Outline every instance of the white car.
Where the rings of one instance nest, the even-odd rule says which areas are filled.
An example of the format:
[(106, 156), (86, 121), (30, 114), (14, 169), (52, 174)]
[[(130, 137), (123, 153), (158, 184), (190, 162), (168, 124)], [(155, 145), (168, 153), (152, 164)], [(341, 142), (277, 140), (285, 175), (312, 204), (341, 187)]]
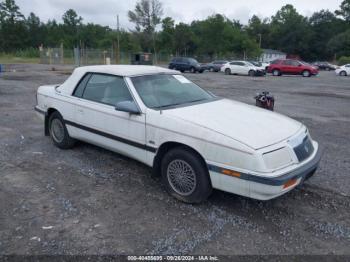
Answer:
[(245, 61), (232, 61), (225, 64), (225, 65), (221, 67), (221, 71), (225, 73), (227, 75), (235, 74), (236, 75), (241, 75), (258, 76), (262, 76), (266, 74), (265, 70), (252, 64), (252, 63)]
[(44, 123), (45, 134), (50, 135), (55, 145), (63, 149), (72, 148), (76, 140), (85, 141), (128, 156), (144, 163), (161, 175), (168, 191), (179, 200), (191, 203), (197, 203), (205, 200), (211, 193), (213, 188), (257, 199), (266, 200), (280, 196), (294, 188), (314, 173), (320, 160), (320, 152), (318, 143), (312, 140), (307, 129), (303, 124), (282, 115), (236, 101), (219, 98), (205, 91), (176, 71), (152, 66), (90, 66), (75, 69), (73, 73), (63, 84), (42, 86), (37, 90), (37, 104), (35, 110)]
[(340, 67), (335, 70), (336, 74), (342, 76), (350, 76), (350, 64), (345, 64), (347, 65), (344, 65)]
[(270, 64), (269, 62), (261, 62), (262, 66), (266, 71), (267, 73), (268, 70), (268, 66), (269, 68)]

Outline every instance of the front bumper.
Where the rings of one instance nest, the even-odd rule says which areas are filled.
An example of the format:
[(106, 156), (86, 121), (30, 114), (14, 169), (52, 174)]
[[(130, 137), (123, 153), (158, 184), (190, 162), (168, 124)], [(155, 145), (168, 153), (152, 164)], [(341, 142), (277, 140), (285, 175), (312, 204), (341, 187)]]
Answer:
[(317, 146), (314, 153), (306, 163), (295, 169), (279, 176), (274, 177), (258, 176), (249, 174), (245, 174), (233, 171), (233, 169), (231, 176), (227, 169), (212, 165), (208, 165), (210, 173), (210, 177), (214, 188), (228, 192), (241, 195), (260, 200), (267, 200), (275, 198), (288, 192), (308, 179), (314, 174), (317, 169), (322, 156), (322, 150)]
[(266, 75), (266, 71), (264, 70), (258, 70), (256, 71), (255, 72), (255, 76), (265, 76)]

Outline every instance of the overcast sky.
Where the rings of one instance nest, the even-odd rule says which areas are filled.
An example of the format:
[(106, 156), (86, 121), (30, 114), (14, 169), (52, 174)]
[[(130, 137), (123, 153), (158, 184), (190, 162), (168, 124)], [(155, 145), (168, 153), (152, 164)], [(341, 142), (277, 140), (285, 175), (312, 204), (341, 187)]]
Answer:
[[(342, 0), (266, 0), (245, 0), (241, 1), (233, 0), (161, 0), (164, 8), (164, 16), (170, 16), (174, 18), (176, 22), (189, 22), (206, 18), (206, 17), (215, 13), (220, 13), (225, 15), (231, 19), (239, 19), (241, 23), (246, 24), (250, 17), (255, 14), (261, 17), (269, 17), (274, 14), (285, 4), (292, 4), (303, 15), (309, 16), (314, 12), (323, 9), (328, 9), (332, 11), (338, 9)], [(77, 11), (78, 14), (84, 18), (84, 22), (92, 22), (116, 28), (116, 15), (119, 14), (121, 27), (132, 30), (133, 26), (128, 20), (127, 15), (128, 10), (133, 9), (137, 0), (16, 0), (23, 14), (27, 16), (32, 11), (43, 20), (54, 19), (61, 21), (62, 14), (67, 10), (71, 8)]]

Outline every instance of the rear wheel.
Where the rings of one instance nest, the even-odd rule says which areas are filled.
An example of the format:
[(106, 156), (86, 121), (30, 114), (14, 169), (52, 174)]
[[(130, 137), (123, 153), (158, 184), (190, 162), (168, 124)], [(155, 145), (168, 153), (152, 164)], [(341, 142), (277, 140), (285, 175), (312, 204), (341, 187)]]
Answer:
[(162, 158), (161, 168), (162, 178), (167, 190), (169, 194), (181, 201), (188, 203), (199, 203), (204, 201), (208, 198), (212, 191), (208, 170), (202, 159), (194, 152), (184, 147), (179, 147), (171, 150)]
[(310, 71), (306, 70), (302, 72), (303, 77), (310, 77), (311, 75)]
[(51, 137), (53, 141), (56, 146), (62, 149), (69, 149), (73, 147), (75, 143), (75, 140), (70, 137), (64, 122), (63, 118), (60, 113), (56, 111), (52, 113), (49, 119), (49, 132)]
[(228, 68), (226, 69), (225, 70), (225, 75), (230, 75), (231, 74), (231, 70)]
[(347, 76), (347, 72), (345, 71), (341, 71), (340, 74), (340, 76)]
[(255, 71), (254, 70), (250, 70), (248, 73), (248, 75), (252, 77), (255, 76)]
[(281, 74), (281, 73), (278, 69), (274, 69), (272, 72), (273, 76), (280, 76)]

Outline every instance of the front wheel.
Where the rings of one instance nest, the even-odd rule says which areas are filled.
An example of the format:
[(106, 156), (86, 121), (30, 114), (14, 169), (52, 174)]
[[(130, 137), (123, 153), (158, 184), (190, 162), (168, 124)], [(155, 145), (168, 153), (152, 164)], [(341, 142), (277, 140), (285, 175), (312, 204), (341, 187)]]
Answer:
[(272, 71), (273, 76), (280, 76), (281, 74), (279, 70), (276, 69)]
[(248, 73), (248, 75), (252, 77), (255, 76), (255, 71), (254, 70), (250, 70)]
[(179, 147), (171, 150), (162, 158), (161, 168), (162, 178), (167, 190), (169, 194), (181, 201), (188, 203), (199, 203), (205, 201), (210, 195), (212, 191), (212, 187), (210, 182), (208, 169), (202, 159), (194, 152), (184, 147)]
[(302, 72), (303, 77), (310, 77), (311, 75), (310, 71), (306, 70), (304, 72), (303, 70), (303, 74)]
[(49, 119), (49, 132), (51, 137), (53, 141), (56, 146), (62, 149), (69, 149), (73, 147), (75, 143), (75, 140), (70, 137), (64, 122), (63, 118), (60, 113), (56, 111), (52, 113)]

